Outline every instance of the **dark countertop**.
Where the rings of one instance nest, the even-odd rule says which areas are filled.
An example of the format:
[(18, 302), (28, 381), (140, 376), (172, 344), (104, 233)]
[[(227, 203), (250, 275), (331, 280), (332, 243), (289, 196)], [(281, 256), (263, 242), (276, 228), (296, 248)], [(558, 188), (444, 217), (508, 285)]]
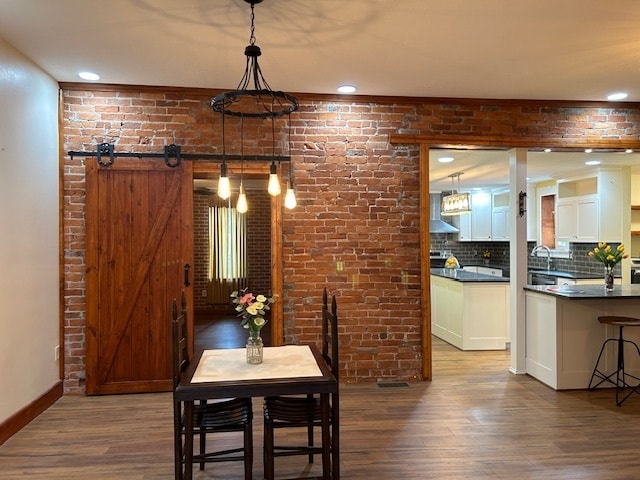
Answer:
[[(604, 278), (603, 274), (592, 273), (572, 272), (531, 268), (527, 270), (530, 273), (542, 274), (547, 276), (559, 278), (564, 278), (577, 280), (578, 279), (585, 279)], [(490, 262), (491, 263), (474, 263), (464, 264), (464, 266), (473, 266), (500, 269), (502, 272), (504, 277), (510, 277), (510, 265)]]
[(610, 292), (605, 292), (604, 281), (602, 285), (578, 285), (538, 286), (528, 285), (523, 288), (526, 290), (557, 297), (575, 300), (586, 299), (640, 299), (640, 284), (626, 285), (614, 285), (614, 290)]
[(585, 279), (604, 278), (604, 274), (584, 273), (575, 273), (563, 271), (548, 270), (538, 269), (529, 269), (528, 272), (531, 273), (542, 274), (548, 276), (561, 278), (576, 279)]
[(476, 273), (459, 269), (437, 268), (432, 268), (430, 271), (432, 275), (450, 279), (455, 281), (464, 282), (507, 283), (511, 280), (507, 277), (500, 277), (484, 274)]

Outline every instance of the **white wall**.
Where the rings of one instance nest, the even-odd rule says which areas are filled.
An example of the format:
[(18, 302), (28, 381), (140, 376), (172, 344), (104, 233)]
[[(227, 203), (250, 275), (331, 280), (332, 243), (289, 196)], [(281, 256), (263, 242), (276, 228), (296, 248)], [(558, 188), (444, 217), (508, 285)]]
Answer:
[(51, 389), (59, 381), (59, 368), (53, 352), (59, 341), (59, 240), (58, 147), (58, 85), (54, 80), (0, 38), (0, 382), (2, 393), (0, 397), (0, 423)]

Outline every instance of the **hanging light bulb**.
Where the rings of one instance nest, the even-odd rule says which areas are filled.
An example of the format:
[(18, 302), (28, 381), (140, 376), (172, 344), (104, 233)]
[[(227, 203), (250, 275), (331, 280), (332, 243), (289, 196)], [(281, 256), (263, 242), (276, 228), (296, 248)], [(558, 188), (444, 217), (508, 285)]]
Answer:
[(227, 175), (227, 168), (226, 163), (223, 162), (221, 165), (220, 176), (218, 181), (218, 185), (217, 192), (219, 197), (223, 199), (229, 198), (230, 194), (230, 186), (229, 179)]
[(268, 186), (268, 193), (273, 196), (278, 196), (281, 192), (280, 182), (278, 177), (275, 163), (272, 161), (270, 168), (270, 172)]
[(295, 208), (297, 204), (295, 193), (290, 181), (287, 181), (287, 188), (285, 197), (285, 201), (284, 203), (286, 208), (291, 209)]
[(245, 193), (243, 184), (241, 182), (239, 189), (239, 194), (237, 203), (236, 208), (239, 213), (245, 213), (248, 211), (248, 207), (246, 195)]
[(243, 183), (244, 161), (244, 116), (241, 116), (241, 170), (239, 192), (238, 198), (236, 206), (236, 210), (240, 213), (246, 213), (248, 210), (248, 205)]
[[(293, 187), (294, 183), (293, 178), (293, 165), (291, 162), (289, 165), (289, 176), (287, 182), (287, 187), (284, 204), (287, 209), (292, 209), (296, 207), (297, 201), (295, 195), (295, 191)], [(291, 129), (290, 114), (289, 112), (288, 133), (288, 151), (290, 159), (291, 157), (291, 144), (290, 140), (291, 136)]]

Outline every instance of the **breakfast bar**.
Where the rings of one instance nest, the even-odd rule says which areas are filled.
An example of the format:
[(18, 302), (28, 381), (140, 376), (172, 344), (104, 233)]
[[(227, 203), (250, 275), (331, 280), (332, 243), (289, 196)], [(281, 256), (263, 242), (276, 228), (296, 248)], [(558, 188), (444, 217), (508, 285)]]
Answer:
[[(619, 316), (640, 317), (640, 285), (615, 285), (613, 291), (606, 292), (603, 285), (525, 286), (526, 310), (526, 373), (557, 390), (587, 389), (601, 347), (605, 339), (617, 336), (616, 328), (599, 323), (598, 316)], [(616, 370), (616, 348), (611, 342), (603, 355), (605, 369)], [(640, 372), (640, 359), (630, 351), (625, 361), (625, 368), (636, 377)], [(630, 329), (625, 332), (625, 338), (640, 343), (640, 329)]]

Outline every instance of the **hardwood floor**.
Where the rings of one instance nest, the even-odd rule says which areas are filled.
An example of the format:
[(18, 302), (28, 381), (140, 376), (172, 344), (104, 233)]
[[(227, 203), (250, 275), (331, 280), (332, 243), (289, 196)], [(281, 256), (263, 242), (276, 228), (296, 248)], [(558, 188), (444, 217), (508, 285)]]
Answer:
[[(386, 388), (370, 384), (343, 384), (341, 392), (341, 462), (343, 479), (373, 480), (380, 479), (542, 479), (547, 480), (640, 479), (640, 395), (634, 395), (620, 407), (615, 407), (613, 390), (555, 392), (532, 378), (508, 373), (508, 352), (461, 352), (434, 338), (434, 381)], [(171, 394), (146, 394), (95, 397), (66, 396), (0, 447), (0, 477), (4, 480), (20, 479), (55, 480), (83, 479), (100, 480), (173, 479)], [(243, 479), (241, 464), (208, 465), (204, 473), (196, 470), (195, 479)], [(255, 403), (254, 442), (255, 446), (254, 477), (260, 479), (262, 470), (262, 426), (260, 401)], [(306, 474), (303, 458), (278, 459), (276, 465), (278, 478)], [(210, 441), (237, 443), (241, 438), (231, 434), (212, 437)], [(318, 466), (314, 464), (310, 471), (317, 473)]]
[[(194, 321), (195, 348), (236, 348), (245, 347), (248, 336), (248, 330), (240, 326), (240, 319), (233, 313), (224, 313), (208, 311), (195, 312)], [(270, 321), (261, 329), (261, 336), (266, 347), (271, 345), (271, 334)]]

